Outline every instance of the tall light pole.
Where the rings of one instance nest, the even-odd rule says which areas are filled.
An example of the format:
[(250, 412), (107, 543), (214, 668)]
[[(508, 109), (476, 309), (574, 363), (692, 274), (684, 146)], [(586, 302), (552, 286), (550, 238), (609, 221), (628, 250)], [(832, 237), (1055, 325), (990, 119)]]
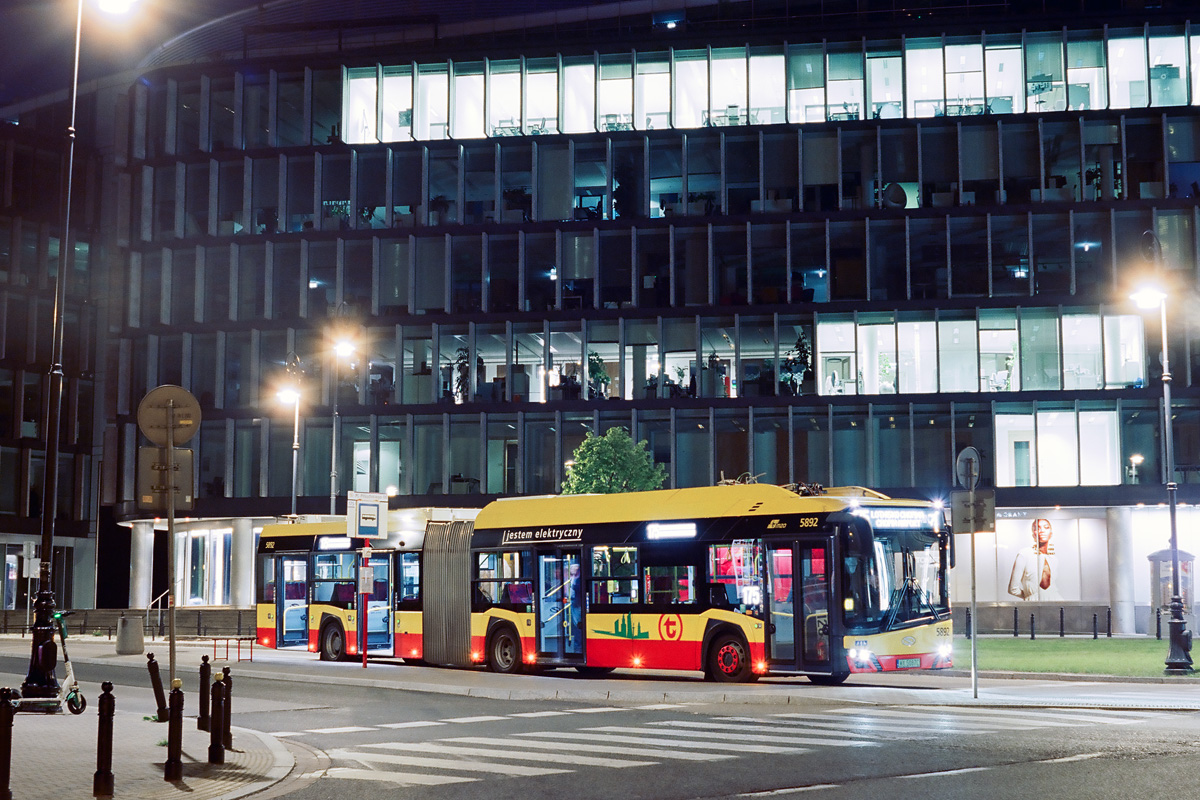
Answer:
[(1193, 672), (1192, 661), (1190, 656), (1191, 636), (1186, 630), (1180, 584), (1179, 555), (1177, 537), (1176, 483), (1174, 477), (1175, 466), (1174, 461), (1170, 386), (1171, 380), (1168, 351), (1167, 306), (1167, 295), (1162, 289), (1146, 286), (1130, 296), (1140, 308), (1147, 309), (1159, 308), (1161, 324), (1163, 403), (1163, 432), (1165, 444), (1166, 487), (1168, 498), (1172, 576), (1172, 596), (1170, 604), (1169, 635), (1169, 649), (1165, 664), (1165, 673), (1170, 674), (1189, 674)]
[[(64, 314), (67, 274), (73, 260), (73, 245), (70, 234), (77, 103), (84, 0), (77, 1), (72, 77), (68, 96), (69, 114), (61, 189), (61, 236), (52, 314), (51, 363), (46, 411), (46, 452), (43, 479), (41, 517), (41, 562), (34, 622), (31, 628), (31, 661), (27, 676), (21, 687), (22, 696), (28, 698), (51, 698), (57, 695), (59, 688), (55, 674), (56, 654), (53, 644), (54, 631), (53, 618), (55, 603), (52, 580), (53, 536), (57, 511), (58, 469), (63, 386)], [(103, 0), (100, 7), (107, 12), (119, 13), (129, 9), (136, 0)]]
[(346, 339), (342, 339), (335, 343), (333, 352), (334, 358), (332, 416), (331, 455), (330, 488), (330, 515), (336, 515), (336, 502), (338, 494), (338, 467), (340, 436), (340, 420), (338, 407), (340, 391), (340, 365), (342, 360), (353, 355), (355, 351), (354, 343)]
[(285, 404), (291, 404), (294, 408), (294, 418), (292, 452), (291, 499), (291, 515), (294, 519), (297, 515), (298, 475), (300, 445), (299, 440), (300, 401), (301, 397), (300, 386), (300, 376), (301, 372), (300, 361), (297, 355), (293, 352), (287, 356), (286, 370), (292, 383), (278, 392), (278, 399)]

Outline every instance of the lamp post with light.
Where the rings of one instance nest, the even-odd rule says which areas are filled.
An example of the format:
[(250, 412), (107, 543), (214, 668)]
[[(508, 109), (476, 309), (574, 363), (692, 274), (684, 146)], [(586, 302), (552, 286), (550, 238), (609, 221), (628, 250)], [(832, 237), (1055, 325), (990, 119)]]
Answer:
[(1192, 661), (1189, 652), (1191, 648), (1191, 634), (1186, 629), (1180, 585), (1179, 552), (1177, 538), (1177, 515), (1176, 502), (1177, 484), (1174, 479), (1175, 467), (1173, 445), (1171, 402), (1171, 374), (1169, 364), (1167, 318), (1167, 295), (1161, 288), (1145, 286), (1130, 296), (1140, 308), (1149, 309), (1158, 308), (1160, 312), (1162, 352), (1161, 356), (1163, 395), (1163, 432), (1165, 447), (1166, 486), (1168, 501), (1172, 579), (1172, 595), (1170, 603), (1169, 636), (1169, 649), (1165, 664), (1165, 673), (1170, 674), (1189, 674), (1193, 672)]
[[(61, 188), (61, 233), (52, 314), (51, 352), (45, 434), (46, 450), (42, 489), (41, 526), (41, 560), (34, 622), (31, 628), (31, 662), (20, 692), (24, 698), (55, 698), (59, 689), (55, 673), (57, 654), (53, 644), (55, 599), (52, 584), (53, 537), (57, 512), (58, 468), (63, 387), (64, 313), (67, 274), (72, 261), (71, 213), (80, 55), (83, 23), (84, 0), (77, 0), (72, 76), (68, 98), (69, 113)], [(131, 9), (136, 0), (98, 0), (101, 10), (115, 15)]]
[(300, 386), (301, 364), (298, 356), (293, 352), (287, 356), (286, 371), (290, 378), (290, 384), (278, 392), (277, 396), (281, 403), (294, 406), (293, 440), (292, 447), (291, 502), (291, 515), (294, 519), (297, 514), (299, 452), (300, 448), (299, 437)]

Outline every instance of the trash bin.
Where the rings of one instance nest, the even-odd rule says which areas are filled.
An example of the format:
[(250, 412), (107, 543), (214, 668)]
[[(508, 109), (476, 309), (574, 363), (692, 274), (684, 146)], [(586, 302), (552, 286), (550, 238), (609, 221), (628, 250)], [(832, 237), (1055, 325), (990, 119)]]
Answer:
[(144, 650), (143, 618), (139, 615), (127, 616), (123, 615), (117, 620), (116, 651), (117, 655), (127, 655), (142, 654)]

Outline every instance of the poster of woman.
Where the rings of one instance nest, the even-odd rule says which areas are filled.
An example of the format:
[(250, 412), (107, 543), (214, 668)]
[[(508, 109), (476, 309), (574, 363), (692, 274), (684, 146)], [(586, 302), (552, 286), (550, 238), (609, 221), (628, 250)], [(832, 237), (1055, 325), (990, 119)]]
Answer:
[(1025, 600), (1058, 601), (1063, 599), (1060, 589), (1055, 583), (1055, 575), (1059, 568), (1052, 543), (1053, 529), (1049, 519), (1040, 518), (1034, 520), (1031, 526), (1032, 541), (1031, 546), (1018, 550), (1012, 566), (1008, 586), (1008, 594)]

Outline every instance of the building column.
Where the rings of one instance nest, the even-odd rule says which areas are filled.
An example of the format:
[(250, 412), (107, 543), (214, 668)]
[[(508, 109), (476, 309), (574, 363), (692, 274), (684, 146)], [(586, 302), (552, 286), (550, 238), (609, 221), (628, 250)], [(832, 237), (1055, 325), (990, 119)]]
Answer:
[(1131, 507), (1110, 507), (1106, 510), (1109, 590), (1113, 632), (1117, 634), (1136, 634), (1132, 511)]
[(154, 521), (138, 521), (133, 523), (131, 534), (131, 561), (129, 595), (129, 608), (134, 609), (146, 609), (151, 601), (153, 573), (154, 535)]
[(230, 581), (230, 604), (236, 608), (251, 608), (254, 604), (254, 582), (255, 546), (253, 526), (253, 518), (236, 518), (232, 522)]

